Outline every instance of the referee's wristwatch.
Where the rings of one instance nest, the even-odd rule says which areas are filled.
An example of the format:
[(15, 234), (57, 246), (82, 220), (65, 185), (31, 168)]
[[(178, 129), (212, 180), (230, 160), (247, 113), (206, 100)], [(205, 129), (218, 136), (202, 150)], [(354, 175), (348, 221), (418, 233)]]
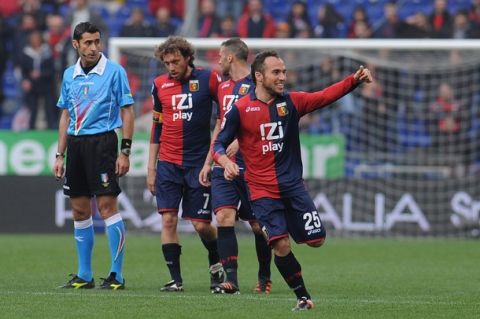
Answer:
[(60, 152), (58, 152), (55, 154), (55, 158), (56, 158), (60, 157), (65, 158), (65, 154)]

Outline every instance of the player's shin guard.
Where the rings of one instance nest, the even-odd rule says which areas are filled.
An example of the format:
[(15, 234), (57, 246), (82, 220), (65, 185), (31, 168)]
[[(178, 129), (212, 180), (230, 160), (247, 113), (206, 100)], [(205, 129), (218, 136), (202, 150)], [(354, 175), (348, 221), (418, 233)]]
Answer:
[(78, 265), (78, 269), (77, 276), (86, 281), (91, 281), (93, 276), (91, 264), (93, 247), (94, 243), (94, 236), (93, 221), (91, 217), (89, 219), (82, 221), (74, 221), (74, 236), (76, 243), (77, 249)]
[(293, 290), (297, 297), (298, 300), (303, 297), (307, 297), (307, 299), (311, 299), (311, 298), (306, 289), (303, 279), (301, 271), (301, 267), (299, 263), (291, 251), (288, 255), (282, 257), (275, 255), (274, 261), (279, 271), (284, 279), (292, 290)]
[(271, 273), (270, 267), (272, 256), (272, 252), (265, 238), (262, 234), (255, 234), (255, 244), (257, 257), (259, 264), (258, 278), (271, 278)]
[(176, 243), (170, 243), (162, 245), (162, 249), (164, 257), (172, 279), (177, 283), (183, 283), (181, 275), (180, 260), (181, 250), (181, 246)]
[(110, 273), (115, 273), (116, 280), (121, 283), (123, 282), (123, 277), (122, 273), (124, 252), (125, 236), (125, 226), (120, 213), (118, 213), (106, 219), (105, 218), (105, 223), (107, 232), (110, 251), (111, 259), (111, 266)]
[(212, 240), (208, 240), (208, 241), (202, 238), (201, 239), (201, 240), (203, 244), (208, 251), (209, 266), (213, 265), (219, 262), (220, 258), (219, 257), (217, 243), (217, 239)]
[(238, 246), (237, 239), (235, 233), (234, 227), (218, 227), (218, 251), (220, 256), (220, 260), (226, 273), (227, 281), (234, 283), (238, 288), (237, 271), (238, 265), (237, 261), (238, 257)]

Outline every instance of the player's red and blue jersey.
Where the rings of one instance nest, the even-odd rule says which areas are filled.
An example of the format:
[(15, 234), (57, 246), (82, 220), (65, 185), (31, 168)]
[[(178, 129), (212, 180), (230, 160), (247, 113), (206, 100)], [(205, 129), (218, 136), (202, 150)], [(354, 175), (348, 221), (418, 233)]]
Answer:
[(154, 80), (152, 91), (154, 104), (151, 143), (160, 143), (158, 159), (185, 167), (198, 167), (203, 166), (210, 144), (210, 122), (212, 114), (213, 102), (217, 100), (217, 90), (221, 80), (218, 74), (209, 70), (193, 68), (190, 77), (180, 81), (173, 79), (167, 74), (161, 75)]
[(249, 95), (238, 100), (226, 114), (222, 125), (222, 129), (214, 143), (214, 157), (216, 161), (220, 155), (224, 155), (227, 146), (236, 138), (238, 139), (240, 150), (244, 159), (246, 169), (245, 176), (250, 192), (252, 201), (263, 197), (278, 198), (296, 196), (305, 190), (302, 177), (303, 167), (302, 168), (298, 123), (301, 117), (306, 114), (334, 102), (354, 89), (358, 85), (352, 75), (345, 79), (321, 91), (312, 93), (300, 92), (290, 92), (277, 97), (267, 104), (257, 98), (253, 89)]
[(68, 109), (70, 117), (70, 123), (67, 132), (68, 135), (91, 135), (111, 131), (122, 126), (122, 121), (120, 115), (120, 108), (133, 104), (134, 102), (130, 89), (126, 73), (122, 66), (109, 60), (102, 53), (100, 59), (94, 68), (86, 75), (83, 70), (80, 64), (80, 59), (73, 65), (66, 69), (63, 75), (61, 93), (57, 105), (60, 109)]
[[(223, 120), (225, 114), (233, 105), (238, 99), (243, 97), (247, 95), (254, 86), (252, 79), (250, 75), (237, 81), (229, 80), (221, 83), (218, 89), (218, 95), (219, 111), (217, 116), (219, 120)], [(237, 152), (236, 156), (230, 160), (235, 161), (240, 167), (244, 168), (244, 164), (243, 159), (240, 152)]]

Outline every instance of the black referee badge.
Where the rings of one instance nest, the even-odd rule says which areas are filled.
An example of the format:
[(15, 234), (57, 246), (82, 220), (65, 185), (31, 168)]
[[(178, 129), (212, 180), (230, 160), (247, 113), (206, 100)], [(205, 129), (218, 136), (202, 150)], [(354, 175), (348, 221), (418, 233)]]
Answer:
[(107, 173), (103, 173), (101, 174), (100, 175), (101, 179), (101, 183), (103, 187), (107, 188), (109, 185), (109, 178)]

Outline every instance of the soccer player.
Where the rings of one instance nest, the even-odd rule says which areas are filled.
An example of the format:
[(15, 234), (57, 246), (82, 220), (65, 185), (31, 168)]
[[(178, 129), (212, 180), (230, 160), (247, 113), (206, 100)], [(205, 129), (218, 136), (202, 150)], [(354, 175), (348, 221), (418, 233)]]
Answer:
[(232, 180), (241, 174), (239, 166), (227, 156), (227, 147), (237, 138), (245, 164), (245, 178), (250, 192), (251, 206), (274, 251), (274, 261), (280, 273), (297, 297), (297, 302), (294, 310), (305, 310), (312, 309), (314, 305), (304, 283), (300, 265), (290, 248), (289, 234), (298, 243), (305, 243), (313, 247), (320, 247), (324, 242), (326, 233), (315, 206), (304, 185), (302, 177), (302, 167), (298, 126), (299, 120), (303, 115), (330, 104), (354, 89), (362, 82), (371, 82), (372, 78), (369, 70), (361, 66), (355, 73), (325, 89), (314, 93), (298, 92), (285, 92), (286, 68), (283, 61), (275, 51), (264, 51), (257, 55), (251, 67), (251, 74), (256, 88), (246, 96), (238, 100), (226, 114), (222, 123), (222, 129), (214, 143), (214, 158), (224, 169), (225, 179)]
[[(258, 280), (254, 291), (258, 293), (269, 293), (271, 288), (270, 271), (270, 265), (272, 254), (261, 229), (253, 214), (249, 202), (245, 183), (243, 177), (243, 160), (238, 150), (238, 143), (236, 139), (227, 149), (227, 153), (233, 161), (237, 163), (241, 169), (240, 176), (231, 181), (227, 181), (224, 176), (224, 169), (216, 164), (213, 169), (211, 180), (212, 194), (212, 207), (215, 213), (218, 226), (218, 247), (219, 255), (227, 276), (226, 282), (220, 284), (214, 292), (219, 293), (235, 293), (239, 292), (237, 273), (238, 246), (234, 226), (238, 213), (238, 217), (249, 222), (255, 235), (255, 243), (257, 256), (259, 264)], [(222, 42), (219, 53), (219, 63), (222, 73), (230, 79), (220, 84), (218, 91), (218, 98), (220, 110), (216, 126), (212, 138), (214, 139), (220, 129), (220, 125), (225, 113), (238, 98), (248, 94), (253, 85), (250, 73), (250, 68), (247, 62), (249, 50), (246, 44), (238, 38), (233, 38)], [(200, 176), (202, 185), (208, 186), (208, 176)]]
[[(126, 288), (122, 272), (125, 238), (125, 225), (118, 210), (117, 197), (121, 190), (119, 186), (119, 178), (128, 172), (130, 164), (129, 159), (134, 123), (133, 99), (129, 86), (125, 70), (119, 65), (106, 58), (101, 51), (101, 34), (98, 27), (88, 22), (81, 22), (74, 28), (72, 44), (77, 51), (80, 57), (76, 63), (65, 70), (59, 99), (57, 105), (61, 110), (57, 153), (53, 170), (57, 180), (65, 176), (64, 194), (70, 197), (74, 221), (74, 237), (77, 245), (78, 271), (63, 288), (73, 288), (78, 289), (95, 288), (91, 263), (92, 252), (94, 243), (94, 235), (90, 197), (95, 196), (98, 209), (106, 225), (111, 258), (110, 276), (104, 278), (100, 288), (116, 290)], [(120, 154), (118, 151), (116, 128), (121, 128), (122, 136)], [(66, 155), (66, 169), (63, 168)]]
[(211, 167), (211, 158), (207, 159), (210, 146), (210, 120), (218, 86), (221, 80), (218, 74), (210, 70), (195, 68), (194, 63), (194, 50), (191, 44), (182, 37), (171, 36), (155, 49), (155, 55), (165, 66), (167, 73), (159, 76), (154, 80), (152, 91), (154, 106), (149, 155), (147, 182), (148, 188), (156, 197), (158, 210), (162, 217), (162, 230), (161, 237), (163, 254), (172, 279), (164, 285), (161, 291), (183, 291), (183, 282), (181, 274), (180, 261), (181, 248), (177, 231), (178, 213), (180, 202), (182, 201), (182, 218), (190, 220), (208, 252), (212, 289), (224, 280), (224, 274), (217, 250), (217, 230), (211, 224), (210, 188), (199, 184), (199, 175), (209, 174)]

